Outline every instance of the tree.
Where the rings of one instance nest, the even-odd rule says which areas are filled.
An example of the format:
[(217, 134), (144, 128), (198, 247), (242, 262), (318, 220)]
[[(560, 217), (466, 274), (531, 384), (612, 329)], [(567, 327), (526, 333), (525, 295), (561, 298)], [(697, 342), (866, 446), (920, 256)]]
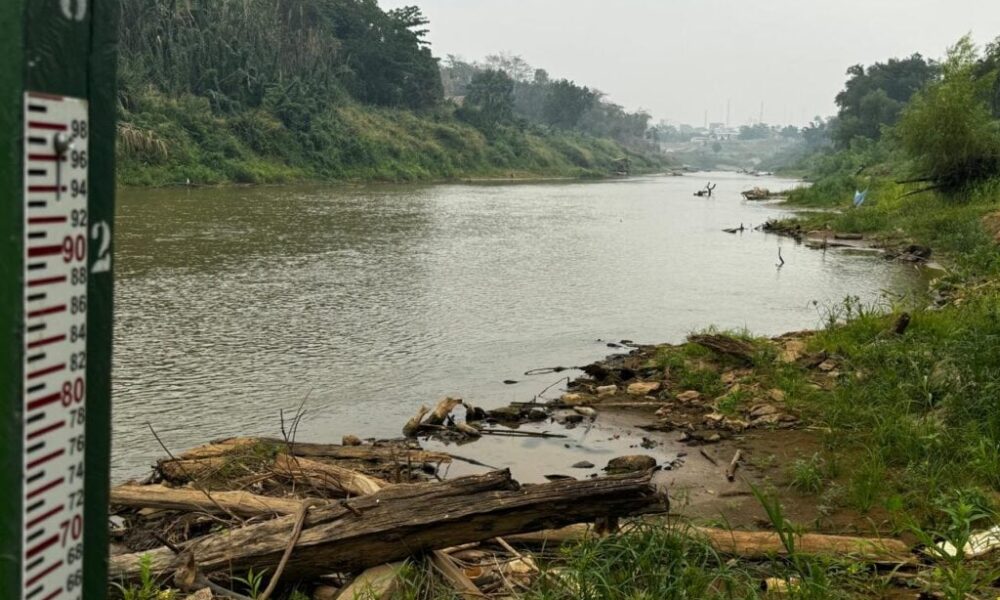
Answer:
[(443, 89), (437, 61), (432, 55), (426, 37), (428, 21), (417, 6), (408, 6), (385, 13), (378, 6), (376, 0), (332, 0), (327, 4), (330, 18), (335, 24), (335, 32), (343, 42), (348, 70), (345, 77), (349, 89), (354, 97), (363, 102), (388, 106), (404, 106), (412, 108), (423, 108), (435, 105), (443, 98)]
[(584, 113), (593, 106), (597, 99), (597, 94), (585, 87), (581, 87), (566, 79), (562, 79), (550, 84), (544, 104), (543, 114), (547, 123), (552, 126), (565, 129), (571, 129), (576, 127)]
[(795, 139), (800, 137), (800, 132), (798, 128), (789, 124), (780, 130), (780, 134), (782, 138), (791, 139)]
[(505, 52), (487, 56), (484, 60), (486, 68), (505, 72), (510, 78), (516, 82), (520, 82), (529, 81), (535, 72), (531, 65), (524, 60), (521, 56)]
[(970, 39), (966, 36), (950, 49), (943, 67), (943, 78), (917, 95), (906, 109), (896, 129), (902, 149), (913, 159), (915, 174), (946, 191), (955, 191), (975, 181), (1000, 175), (1000, 123), (993, 117), (990, 106), (993, 79), (977, 75), (977, 66), (980, 62)]
[(468, 85), (463, 110), (460, 114), (467, 120), (482, 128), (492, 130), (496, 125), (508, 122), (513, 118), (514, 99), (513, 95), (514, 81), (503, 71), (489, 69), (476, 74)]
[(440, 70), (444, 93), (446, 97), (458, 97), (466, 95), (468, 85), (479, 70), (474, 64), (466, 62), (456, 55), (449, 54), (443, 62)]
[(808, 148), (813, 149), (817, 149), (830, 144), (831, 140), (830, 132), (837, 127), (837, 117), (826, 120), (817, 115), (807, 126), (802, 128), (801, 132), (802, 136), (805, 141)]
[(974, 70), (976, 77), (988, 81), (992, 81), (991, 88), (989, 94), (990, 98), (989, 101), (994, 118), (1000, 118), (1000, 36), (991, 43), (987, 45), (982, 57), (977, 63)]
[(758, 123), (751, 126), (741, 126), (738, 138), (742, 140), (749, 140), (766, 139), (771, 136), (771, 130), (769, 126), (763, 123)]
[(717, 141), (713, 143), (712, 148), (713, 152), (717, 154), (722, 150), (722, 144)]
[(895, 124), (903, 108), (913, 95), (937, 77), (940, 67), (932, 61), (925, 60), (919, 53), (904, 59), (891, 59), (884, 63), (876, 63), (866, 68), (861, 65), (854, 65), (847, 70), (848, 79), (843, 90), (836, 96), (835, 101), (839, 108), (837, 127), (832, 131), (835, 142), (841, 147), (846, 147), (854, 137), (877, 139), (881, 136), (882, 127)]

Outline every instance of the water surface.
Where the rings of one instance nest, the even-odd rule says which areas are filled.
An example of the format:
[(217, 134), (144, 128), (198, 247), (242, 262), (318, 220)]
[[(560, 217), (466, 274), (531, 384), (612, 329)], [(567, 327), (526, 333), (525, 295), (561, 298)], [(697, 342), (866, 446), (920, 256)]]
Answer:
[[(117, 478), (135, 475), (163, 454), (143, 424), (150, 421), (169, 445), (179, 450), (220, 436), (279, 433), (279, 409), (292, 410), (304, 400), (308, 413), (298, 438), (336, 442), (343, 434), (394, 436), (419, 405), (455, 393), (485, 408), (530, 399), (557, 376), (525, 378), (523, 372), (537, 367), (585, 364), (610, 352), (602, 340), (677, 341), (693, 330), (713, 325), (770, 334), (819, 325), (824, 307), (852, 294), (873, 303), (885, 289), (903, 293), (919, 283), (913, 271), (871, 256), (809, 250), (789, 240), (752, 231), (736, 235), (721, 233), (722, 228), (757, 225), (783, 212), (774, 206), (744, 202), (737, 192), (753, 186), (788, 187), (791, 181), (714, 173), (679, 177), (646, 177), (612, 181), (529, 184), (124, 190), (119, 200), (114, 374), (114, 470)], [(709, 180), (719, 184), (711, 200), (691, 195)], [(483, 453), (498, 452), (496, 444), (483, 444)], [(777, 269), (779, 246), (786, 264)]]

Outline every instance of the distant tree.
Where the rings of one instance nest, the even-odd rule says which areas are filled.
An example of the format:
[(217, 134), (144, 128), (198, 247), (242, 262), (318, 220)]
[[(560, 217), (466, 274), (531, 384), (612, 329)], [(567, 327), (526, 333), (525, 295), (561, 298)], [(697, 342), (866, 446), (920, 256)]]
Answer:
[(738, 138), (742, 140), (768, 139), (771, 135), (771, 128), (767, 125), (762, 123), (758, 123), (750, 126), (741, 126)]
[(691, 132), (686, 130), (691, 128), (687, 126), (678, 127), (671, 125), (665, 122), (661, 122), (653, 128), (658, 132), (658, 137), (661, 142), (688, 142), (692, 136)]
[(802, 128), (801, 134), (807, 145), (810, 149), (817, 149), (828, 145), (832, 142), (830, 133), (831, 129), (836, 128), (837, 121), (836, 117), (827, 120), (817, 115), (807, 126)]
[(576, 127), (584, 113), (594, 105), (598, 97), (596, 93), (585, 87), (581, 87), (566, 79), (561, 79), (551, 84), (544, 102), (543, 115), (547, 123), (552, 126), (565, 129), (571, 129)]
[(722, 144), (717, 141), (713, 143), (712, 148), (713, 152), (717, 154), (722, 150)]
[(549, 83), (549, 76), (548, 72), (544, 69), (539, 68), (535, 70), (534, 75), (533, 81), (535, 84), (544, 85)]
[(918, 53), (904, 59), (891, 59), (884, 63), (876, 63), (866, 68), (861, 65), (854, 65), (847, 70), (848, 79), (843, 90), (836, 96), (835, 101), (839, 108), (837, 126), (832, 132), (834, 141), (841, 147), (846, 147), (855, 136), (878, 140), (883, 126), (892, 125), (897, 121), (904, 106), (914, 94), (936, 78), (940, 70), (938, 65), (932, 61), (926, 60)]
[(991, 43), (986, 46), (982, 57), (977, 63), (974, 69), (974, 75), (979, 79), (985, 79), (988, 83), (990, 88), (988, 92), (990, 105), (992, 114), (995, 118), (1000, 118), (1000, 36)]
[(799, 138), (801, 134), (798, 128), (792, 125), (788, 125), (780, 130), (780, 134), (782, 138), (792, 139)]
[(470, 122), (484, 129), (492, 130), (499, 124), (507, 123), (513, 119), (514, 99), (513, 92), (515, 84), (506, 72), (492, 69), (478, 72), (468, 85), (463, 110), (460, 115)]
[(467, 62), (455, 55), (449, 54), (442, 63), (440, 69), (444, 95), (447, 97), (457, 97), (465, 95), (469, 83), (479, 70), (475, 65)]
[(489, 55), (484, 59), (485, 66), (490, 69), (505, 72), (513, 81), (518, 82), (529, 81), (534, 73), (534, 68), (520, 56), (505, 52), (501, 52), (497, 54)]
[(915, 175), (946, 191), (955, 191), (970, 183), (1000, 175), (1000, 123), (993, 116), (991, 109), (993, 79), (977, 71), (981, 61), (967, 35), (950, 49), (943, 67), (943, 78), (917, 95), (906, 109), (896, 129), (902, 148), (912, 159)]

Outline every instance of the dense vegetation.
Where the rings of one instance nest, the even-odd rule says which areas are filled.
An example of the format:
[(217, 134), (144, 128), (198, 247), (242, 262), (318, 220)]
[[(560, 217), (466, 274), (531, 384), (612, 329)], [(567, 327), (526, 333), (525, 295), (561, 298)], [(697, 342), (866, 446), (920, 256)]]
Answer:
[(631, 113), (619, 105), (607, 101), (602, 92), (565, 79), (551, 79), (547, 70), (533, 67), (520, 57), (506, 54), (487, 56), (482, 64), (468, 63), (450, 54), (441, 69), (446, 96), (461, 99), (465, 109), (464, 116), (473, 120), (482, 115), (498, 115), (506, 122), (518, 121), (540, 127), (564, 131), (572, 131), (615, 140), (630, 147), (647, 148), (652, 132), (649, 128), (650, 115), (643, 111)]
[(374, 0), (222, 0), (208, 3), (191, 0), (123, 0), (120, 63), (120, 118), (121, 180), (127, 184), (151, 185), (190, 182), (269, 182), (302, 179), (373, 179), (404, 180), (466, 176), (569, 175), (606, 175), (619, 169), (621, 159), (629, 158), (633, 169), (655, 168), (660, 160), (645, 146), (631, 144), (631, 150), (598, 132), (551, 128), (509, 118), (504, 114), (460, 109), (445, 100), (440, 68), (425, 39), (427, 20), (416, 6), (383, 12)]

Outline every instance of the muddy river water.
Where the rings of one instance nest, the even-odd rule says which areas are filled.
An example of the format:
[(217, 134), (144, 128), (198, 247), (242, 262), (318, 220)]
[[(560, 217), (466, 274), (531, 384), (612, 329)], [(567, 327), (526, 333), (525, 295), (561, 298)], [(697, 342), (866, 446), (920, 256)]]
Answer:
[[(850, 295), (874, 303), (886, 291), (902, 295), (922, 286), (918, 273), (871, 255), (819, 251), (749, 229), (784, 212), (779, 206), (744, 202), (738, 192), (758, 184), (777, 190), (795, 185), (792, 181), (705, 172), (681, 177), (651, 176), (612, 181), (504, 184), (125, 190), (119, 199), (114, 368), (114, 478), (140, 475), (162, 452), (144, 424), (151, 423), (170, 447), (180, 450), (223, 435), (279, 434), (279, 409), (292, 411), (303, 402), (307, 413), (298, 433), (301, 440), (333, 442), (348, 434), (392, 438), (420, 404), (456, 394), (487, 408), (529, 400), (560, 376), (524, 377), (524, 372), (538, 367), (583, 365), (608, 354), (607, 340), (678, 341), (693, 330), (713, 325), (770, 334), (820, 325), (826, 308)], [(492, 438), (454, 450), (496, 466), (513, 466), (517, 478), (531, 482), (546, 473), (570, 472), (570, 465), (585, 458), (598, 465), (641, 441), (620, 423), (598, 420), (597, 426), (577, 428), (558, 440)], [(709, 180), (718, 184), (711, 200), (691, 195)], [(665, 461), (681, 450), (668, 445), (654, 451)], [(743, 223), (748, 229), (739, 235), (720, 231)], [(779, 247), (786, 265), (776, 267)]]

